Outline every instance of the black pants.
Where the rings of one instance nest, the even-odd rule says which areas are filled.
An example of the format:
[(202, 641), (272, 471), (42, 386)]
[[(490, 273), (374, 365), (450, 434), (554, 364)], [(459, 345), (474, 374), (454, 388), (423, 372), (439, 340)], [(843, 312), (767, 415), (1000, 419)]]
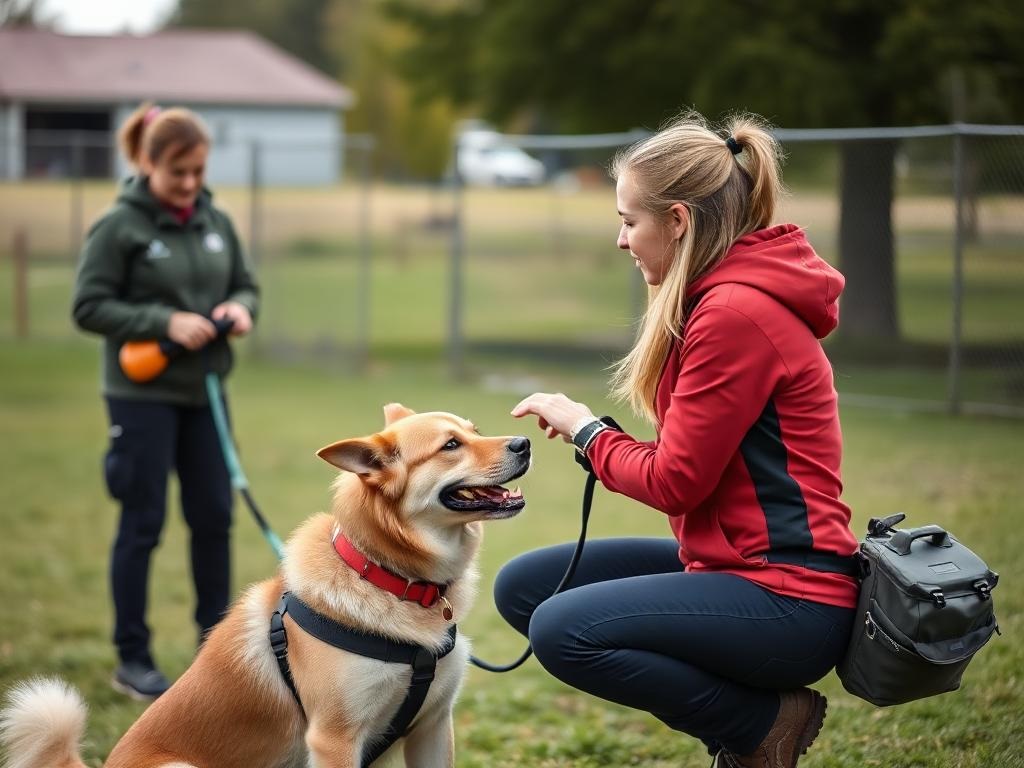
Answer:
[(231, 485), (210, 408), (185, 407), (162, 403), (107, 398), (111, 444), (104, 461), (105, 476), (110, 494), (121, 503), (120, 521), (112, 553), (110, 577), (115, 613), (114, 642), (122, 661), (152, 662), (149, 629), (145, 621), (151, 555), (160, 538), (166, 514), (167, 480), (172, 468), (177, 472), (184, 518), (190, 530), (190, 555), (196, 598), (195, 620), (201, 634), (209, 630), (222, 616), (228, 606), (230, 586), (230, 533), (232, 502)]
[(751, 753), (767, 734), (779, 711), (778, 691), (807, 685), (820, 679), (840, 660), (848, 641), (854, 610), (777, 595), (743, 578), (727, 574), (683, 572), (675, 540), (636, 538), (589, 541), (569, 590), (551, 597), (570, 560), (573, 545), (561, 545), (529, 552), (511, 561), (500, 571), (495, 586), (495, 600), (500, 613), (515, 629), (528, 636), (539, 662), (554, 676), (570, 685), (604, 699), (650, 712), (673, 728), (701, 739), (713, 754), (724, 746), (739, 754)]

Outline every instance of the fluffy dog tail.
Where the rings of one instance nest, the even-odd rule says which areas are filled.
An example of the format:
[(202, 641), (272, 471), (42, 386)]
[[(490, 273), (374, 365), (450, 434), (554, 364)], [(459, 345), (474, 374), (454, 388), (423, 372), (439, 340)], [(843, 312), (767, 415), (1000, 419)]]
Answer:
[(9, 692), (0, 715), (0, 741), (6, 750), (5, 768), (86, 768), (80, 757), (80, 744), (84, 731), (87, 709), (81, 697), (75, 689), (62, 681), (55, 679), (36, 678), (17, 684)]

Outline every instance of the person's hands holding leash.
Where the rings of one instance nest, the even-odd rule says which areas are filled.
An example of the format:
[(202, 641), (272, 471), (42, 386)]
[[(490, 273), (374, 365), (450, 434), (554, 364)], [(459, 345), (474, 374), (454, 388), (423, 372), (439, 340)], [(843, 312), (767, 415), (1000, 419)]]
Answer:
[(538, 417), (538, 426), (546, 432), (548, 438), (552, 439), (560, 435), (567, 442), (572, 442), (572, 437), (580, 425), (597, 419), (588, 406), (571, 400), (562, 393), (534, 393), (521, 401), (511, 410), (511, 415), (518, 418), (532, 414)]
[(171, 316), (168, 326), (167, 335), (170, 340), (177, 343), (191, 351), (198, 350), (217, 337), (217, 330), (211, 320), (199, 314), (185, 311), (175, 311)]
[(225, 301), (214, 308), (211, 314), (213, 320), (229, 319), (233, 321), (230, 332), (231, 336), (243, 336), (251, 330), (253, 323), (251, 315), (247, 307), (236, 301)]

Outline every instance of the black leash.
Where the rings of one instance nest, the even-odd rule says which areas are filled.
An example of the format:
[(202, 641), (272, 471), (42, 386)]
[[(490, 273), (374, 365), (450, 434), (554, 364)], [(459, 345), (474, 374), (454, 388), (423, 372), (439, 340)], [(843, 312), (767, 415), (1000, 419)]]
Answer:
[[(583, 495), (581, 515), (581, 525), (580, 534), (574, 551), (566, 571), (552, 595), (559, 594), (565, 590), (574, 575), (582, 555), (585, 544), (592, 503), (597, 477), (590, 462), (585, 455), (575, 450), (575, 459), (587, 473)], [(470, 660), (473, 665), (490, 672), (499, 673), (511, 671), (522, 665), (533, 654), (532, 647), (529, 643), (521, 656), (512, 663), (505, 665), (497, 665), (489, 663), (471, 655)]]

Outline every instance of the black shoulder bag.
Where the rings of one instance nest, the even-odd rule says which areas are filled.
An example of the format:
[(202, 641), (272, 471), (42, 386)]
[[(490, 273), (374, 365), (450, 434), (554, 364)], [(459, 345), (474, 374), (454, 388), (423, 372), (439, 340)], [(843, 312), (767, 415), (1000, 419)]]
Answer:
[(856, 557), (860, 564), (862, 581), (855, 625), (846, 655), (837, 668), (838, 677), (849, 692), (878, 706), (890, 706), (958, 689), (968, 663), (999, 629), (994, 613), (992, 592), (999, 578), (979, 557), (937, 524), (904, 530), (894, 528), (906, 517), (900, 513), (881, 520), (872, 519)]

